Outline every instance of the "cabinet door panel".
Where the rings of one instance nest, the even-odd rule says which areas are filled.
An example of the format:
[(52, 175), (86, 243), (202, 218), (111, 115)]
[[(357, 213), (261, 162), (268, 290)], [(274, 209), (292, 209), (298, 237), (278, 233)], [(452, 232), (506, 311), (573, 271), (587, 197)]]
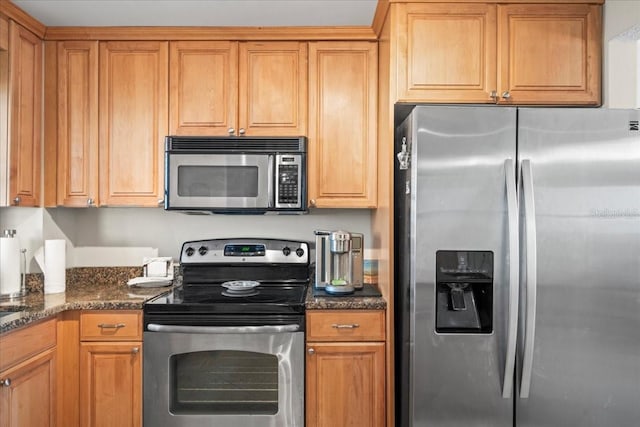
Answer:
[(83, 342), (80, 346), (80, 418), (82, 426), (91, 427), (110, 426), (137, 427), (141, 425), (142, 409), (141, 393), (142, 389), (142, 342), (103, 343), (91, 342)]
[(363, 42), (318, 42), (310, 44), (310, 76), (309, 177), (309, 190), (311, 203), (317, 207), (376, 207), (377, 151), (377, 49), (375, 43)]
[(19, 365), (0, 374), (0, 379), (10, 379), (11, 385), (7, 387), (0, 387), (0, 425), (4, 427), (43, 427), (55, 425), (55, 349), (51, 349), (24, 362)]
[(38, 37), (14, 22), (10, 20), (9, 37), (9, 149), (9, 204), (23, 206), (40, 206), (41, 169), (40, 164), (41, 159), (42, 83), (42, 42)]
[(306, 135), (307, 107), (307, 44), (298, 42), (248, 42), (240, 44), (239, 75), (239, 121), (238, 128), (244, 128), (247, 135), (284, 136), (293, 136)]
[(171, 42), (170, 51), (170, 134), (181, 135), (228, 135), (228, 129), (237, 127), (238, 68), (238, 43), (225, 41), (202, 42), (198, 41)]
[(398, 69), (401, 73), (398, 77), (398, 99), (404, 101), (447, 102), (471, 102), (492, 103), (491, 92), (496, 90), (496, 6), (488, 4), (423, 4), (399, 5), (402, 9), (399, 14)]
[(307, 343), (307, 427), (329, 427), (342, 426), (381, 427), (385, 425), (384, 343)]
[(100, 115), (99, 119), (100, 199), (102, 205), (157, 206), (163, 192), (164, 138), (168, 129), (168, 42), (102, 42), (100, 46)]
[(86, 207), (90, 198), (97, 204), (98, 194), (98, 41), (67, 41), (58, 43), (58, 156), (57, 160), (58, 174), (58, 186), (57, 205)]
[(501, 102), (509, 102), (521, 104), (600, 104), (600, 94), (601, 6), (577, 4), (557, 5), (499, 5), (499, 92), (509, 91), (511, 97)]

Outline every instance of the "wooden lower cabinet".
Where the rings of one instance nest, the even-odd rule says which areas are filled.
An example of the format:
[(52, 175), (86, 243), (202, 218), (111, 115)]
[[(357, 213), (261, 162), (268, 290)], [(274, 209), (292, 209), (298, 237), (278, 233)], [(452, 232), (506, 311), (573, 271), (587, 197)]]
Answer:
[(141, 311), (114, 310), (110, 311), (94, 310), (82, 312), (80, 318), (80, 384), (79, 388), (80, 402), (80, 426), (87, 427), (115, 426), (120, 427), (138, 427), (142, 425), (142, 348)]
[(48, 320), (40, 323), (10, 332), (0, 337), (0, 427), (40, 427), (55, 426), (56, 413), (55, 409), (56, 399), (55, 377), (56, 357), (56, 325), (55, 320)]
[(142, 404), (142, 342), (83, 342), (80, 346), (80, 367), (81, 371), (80, 380), (80, 418), (81, 426), (89, 427), (108, 426), (142, 426), (141, 412)]
[(382, 427), (386, 426), (384, 312), (375, 310), (307, 311), (306, 380), (306, 427), (332, 427), (339, 426), (370, 427)]

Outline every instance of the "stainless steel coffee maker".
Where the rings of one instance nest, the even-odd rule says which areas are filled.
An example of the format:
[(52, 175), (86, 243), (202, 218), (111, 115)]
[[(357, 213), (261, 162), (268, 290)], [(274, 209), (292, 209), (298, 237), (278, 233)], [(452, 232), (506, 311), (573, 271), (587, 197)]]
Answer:
[(329, 294), (351, 294), (357, 289), (363, 289), (363, 264), (364, 236), (360, 233), (352, 233), (343, 230), (331, 231), (316, 230), (316, 258), (315, 289), (322, 289)]

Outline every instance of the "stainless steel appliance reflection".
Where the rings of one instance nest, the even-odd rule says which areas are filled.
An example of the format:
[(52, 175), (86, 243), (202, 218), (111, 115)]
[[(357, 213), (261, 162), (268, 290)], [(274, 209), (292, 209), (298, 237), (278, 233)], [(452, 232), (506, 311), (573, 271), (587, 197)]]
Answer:
[(395, 173), (396, 297), (397, 425), (405, 427), (513, 427), (559, 426), (572, 427), (630, 426), (638, 424), (640, 395), (640, 311), (637, 306), (640, 299), (640, 138), (638, 110), (433, 106), (416, 106), (395, 136), (399, 161)]
[(169, 293), (149, 301), (144, 307), (144, 426), (189, 427), (217, 426), (222, 427), (298, 427), (304, 425), (304, 302), (309, 280), (309, 251), (307, 243), (269, 239), (215, 239), (187, 242), (183, 246), (180, 259), (184, 283)]

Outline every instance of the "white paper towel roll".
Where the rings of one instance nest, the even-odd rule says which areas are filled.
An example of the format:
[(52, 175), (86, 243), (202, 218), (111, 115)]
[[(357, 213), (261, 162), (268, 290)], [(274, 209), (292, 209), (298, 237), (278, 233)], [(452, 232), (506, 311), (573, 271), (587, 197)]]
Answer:
[(12, 237), (0, 237), (0, 295), (20, 293), (21, 287), (20, 251), (20, 244), (19, 239)]
[(65, 292), (66, 272), (66, 260), (65, 247), (66, 241), (63, 239), (55, 239), (51, 240), (45, 240), (44, 249), (42, 247), (36, 252), (35, 257), (37, 262), (44, 273), (44, 293), (48, 294)]

